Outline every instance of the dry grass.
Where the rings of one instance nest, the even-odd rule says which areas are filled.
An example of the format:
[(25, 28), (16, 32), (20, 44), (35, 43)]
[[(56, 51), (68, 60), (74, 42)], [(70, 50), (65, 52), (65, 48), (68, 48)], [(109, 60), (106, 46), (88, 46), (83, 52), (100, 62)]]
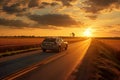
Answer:
[(43, 39), (44, 38), (0, 38), (0, 46), (4, 46), (13, 45), (29, 45), (36, 44), (40, 44)]
[(101, 39), (103, 40), (99, 40), (101, 41), (107, 45), (108, 45), (114, 49), (118, 51), (120, 51), (120, 40), (110, 39)]
[(100, 41), (106, 45), (112, 52), (115, 57), (116, 55), (116, 58), (120, 60), (120, 39), (100, 39)]
[[(99, 41), (98, 51), (99, 51), (96, 56), (95, 60), (93, 64), (94, 64), (96, 74), (95, 74), (94, 78), (97, 80), (97, 79), (104, 80), (119, 80), (120, 78), (120, 63), (118, 59), (117, 60), (116, 56), (113, 55), (115, 54), (119, 54), (117, 53), (113, 53), (115, 52), (113, 51), (117, 49), (115, 48), (117, 44), (115, 46), (115, 42), (118, 42), (118, 40), (113, 41), (115, 40), (106, 40), (104, 41), (103, 39), (102, 43), (100, 42)], [(111, 42), (113, 43), (110, 43)]]
[(41, 43), (43, 39), (44, 38), (0, 38), (0, 52), (5, 52), (12, 51), (25, 49), (37, 47), (39, 46), (39, 48)]

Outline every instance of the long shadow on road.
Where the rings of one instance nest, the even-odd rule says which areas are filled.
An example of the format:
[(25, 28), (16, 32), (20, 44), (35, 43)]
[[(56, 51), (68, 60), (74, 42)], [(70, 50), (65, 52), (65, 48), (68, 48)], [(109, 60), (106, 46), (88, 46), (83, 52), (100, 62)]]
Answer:
[(9, 75), (25, 68), (26, 68), (26, 67), (39, 62), (50, 56), (57, 54), (58, 53), (50, 52), (45, 52), (47, 53), (43, 52), (39, 52), (39, 53), (34, 54), (20, 58), (19, 58), (12, 60), (4, 62), (1, 62), (0, 65), (0, 79), (1, 79), (7, 76), (8, 75)]

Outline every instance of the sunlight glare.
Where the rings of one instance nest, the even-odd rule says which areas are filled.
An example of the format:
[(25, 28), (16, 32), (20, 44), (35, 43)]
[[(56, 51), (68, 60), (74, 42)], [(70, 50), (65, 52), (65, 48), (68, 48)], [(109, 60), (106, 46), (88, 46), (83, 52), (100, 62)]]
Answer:
[(84, 31), (83, 35), (86, 37), (91, 37), (92, 35), (92, 29), (90, 28), (88, 28)]

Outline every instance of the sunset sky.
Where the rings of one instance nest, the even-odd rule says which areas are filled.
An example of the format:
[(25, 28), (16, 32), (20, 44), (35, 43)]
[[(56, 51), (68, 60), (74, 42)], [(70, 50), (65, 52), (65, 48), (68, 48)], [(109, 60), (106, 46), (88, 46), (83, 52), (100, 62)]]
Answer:
[(13, 36), (24, 35), (31, 36), (29, 35), (42, 36), (70, 36), (70, 35), (73, 31), (76, 35), (77, 36), (84, 36), (85, 31), (89, 29), (91, 29), (91, 32), (93, 37), (95, 36), (100, 37), (100, 36), (104, 37), (108, 36), (109, 37), (120, 37), (120, 0), (0, 0), (0, 36)]

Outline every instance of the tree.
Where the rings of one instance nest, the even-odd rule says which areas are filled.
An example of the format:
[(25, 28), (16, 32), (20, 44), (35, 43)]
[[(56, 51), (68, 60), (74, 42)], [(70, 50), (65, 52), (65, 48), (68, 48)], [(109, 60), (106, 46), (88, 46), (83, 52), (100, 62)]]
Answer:
[(71, 34), (72, 37), (75, 37), (75, 33), (73, 31)]

